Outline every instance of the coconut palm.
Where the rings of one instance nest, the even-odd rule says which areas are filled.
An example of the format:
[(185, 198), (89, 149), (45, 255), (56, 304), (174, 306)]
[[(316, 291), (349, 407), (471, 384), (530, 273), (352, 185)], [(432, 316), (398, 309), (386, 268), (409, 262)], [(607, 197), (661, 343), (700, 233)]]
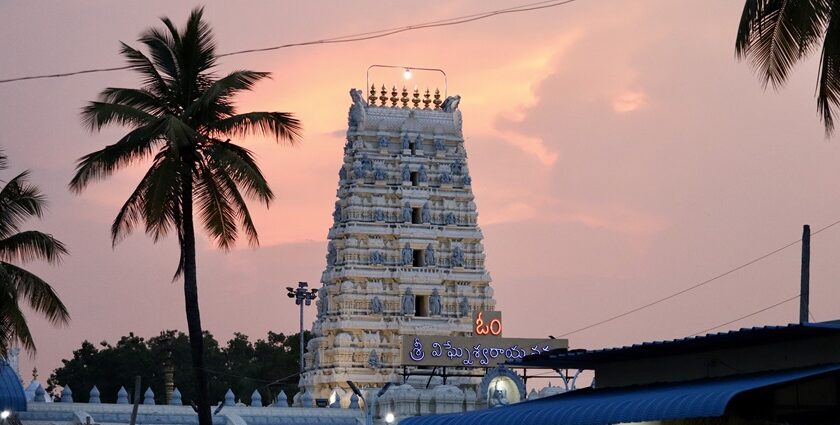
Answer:
[(161, 18), (165, 29), (147, 29), (138, 40), (147, 49), (148, 55), (122, 42), (121, 53), (127, 60), (130, 68), (142, 77), (142, 88), (107, 88), (101, 92), (98, 101), (89, 102), (82, 112), (83, 121), (94, 132), (113, 124), (130, 127), (130, 131), (115, 143), (79, 159), (70, 189), (80, 193), (90, 182), (106, 178), (119, 169), (151, 159), (151, 165), (118, 213), (110, 230), (114, 245), (140, 225), (156, 242), (174, 231), (180, 245), (180, 257), (174, 279), (183, 276), (187, 323), (197, 387), (197, 403), (200, 425), (211, 425), (197, 289), (194, 215), (220, 249), (230, 250), (242, 232), (252, 246), (258, 245), (257, 232), (245, 201), (246, 197), (268, 205), (274, 196), (250, 151), (231, 142), (230, 138), (252, 134), (273, 136), (277, 141), (292, 143), (299, 138), (300, 123), (291, 113), (261, 112), (238, 113), (232, 102), (235, 94), (252, 89), (257, 82), (268, 77), (269, 73), (241, 70), (219, 77), (212, 72), (218, 60), (210, 26), (202, 19), (203, 9), (194, 9), (182, 31), (177, 29), (168, 18)]
[[(36, 348), (24, 314), (21, 308), (21, 303), (26, 304), (35, 312), (41, 315), (54, 325), (66, 325), (70, 319), (67, 309), (51, 286), (41, 278), (13, 263), (25, 263), (37, 260), (44, 260), (55, 265), (67, 251), (65, 245), (51, 235), (33, 230), (21, 230), (21, 226), (29, 219), (42, 217), (46, 204), (45, 198), (38, 187), (28, 182), (29, 172), (25, 171), (10, 179), (0, 190), (0, 356), (6, 356), (12, 345), (18, 344), (31, 353), (35, 352)], [(7, 157), (0, 152), (0, 170), (7, 169)]]
[(736, 38), (736, 56), (740, 59), (748, 59), (759, 75), (765, 87), (769, 84), (776, 88), (781, 87), (787, 79), (789, 71), (796, 63), (821, 47), (821, 56), (816, 93), (818, 111), (824, 124), (827, 136), (834, 132), (834, 116), (840, 106), (840, 2), (831, 0), (746, 0)]

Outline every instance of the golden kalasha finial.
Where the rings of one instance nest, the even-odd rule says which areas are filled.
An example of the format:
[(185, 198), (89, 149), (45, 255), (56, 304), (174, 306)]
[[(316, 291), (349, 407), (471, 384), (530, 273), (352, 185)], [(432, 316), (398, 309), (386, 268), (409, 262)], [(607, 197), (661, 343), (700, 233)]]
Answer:
[(381, 106), (386, 106), (386, 103), (388, 99), (386, 87), (383, 85), (380, 92), (380, 96), (379, 99), (381, 103)]
[(393, 87), (392, 85), (391, 97), (390, 99), (392, 103), (391, 107), (396, 107), (399, 100), (398, 96), (398, 92), (395, 85)]
[(375, 105), (377, 98), (377, 93), (376, 91), (375, 84), (372, 84), (370, 90), (370, 94), (368, 98), (368, 104), (371, 106), (375, 106)]
[(434, 101), (433, 101), (436, 110), (439, 109), (442, 102), (440, 99), (441, 95), (440, 94), (439, 89), (436, 89), (434, 95)]
[(413, 93), (413, 97), (412, 102), (414, 106), (415, 109), (418, 108), (421, 101), (420, 99), (420, 95), (419, 91), (415, 85), (415, 87)]
[(429, 89), (428, 88), (425, 90), (423, 102), (424, 104), (424, 109), (430, 109), (429, 106), (431, 102), (430, 96), (431, 97)]
[(402, 90), (400, 101), (402, 102), (402, 107), (404, 108), (408, 108), (408, 103), (409, 99), (408, 96), (408, 92), (405, 86), (404, 86)]

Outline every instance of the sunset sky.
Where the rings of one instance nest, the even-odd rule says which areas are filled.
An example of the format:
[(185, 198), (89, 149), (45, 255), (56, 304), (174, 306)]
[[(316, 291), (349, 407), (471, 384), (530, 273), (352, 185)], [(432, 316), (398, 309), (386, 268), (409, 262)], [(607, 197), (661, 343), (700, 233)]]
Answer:
[[(440, 68), (447, 72), (449, 94), (460, 94), (468, 159), (497, 306), (504, 314), (506, 336), (531, 337), (559, 336), (714, 277), (798, 239), (806, 222), (816, 230), (840, 219), (840, 144), (824, 136), (813, 98), (818, 62), (815, 58), (798, 66), (783, 90), (764, 90), (748, 65), (734, 58), (734, 39), (742, 1), (579, 0), (568, 5), (443, 28), (425, 29), (358, 43), (303, 47), (222, 58), (219, 73), (241, 68), (272, 72), (273, 78), (238, 100), (241, 110), (292, 111), (302, 120), (306, 132), (296, 147), (256, 138), (238, 141), (254, 151), (277, 196), (270, 208), (252, 204), (261, 243), (257, 250), (242, 245), (226, 255), (199, 239), (198, 272), (203, 325), (224, 343), (238, 330), (256, 339), (269, 331), (297, 332), (297, 311), (283, 289), (301, 280), (317, 286), (325, 264), (327, 230), (331, 224), (351, 88), (364, 88), (366, 68), (374, 63)], [(185, 329), (182, 285), (170, 282), (178, 258), (175, 238), (155, 244), (140, 231), (111, 249), (109, 224), (148, 164), (126, 170), (76, 196), (67, 191), (76, 158), (116, 141), (126, 130), (116, 127), (90, 135), (79, 119), (80, 108), (107, 86), (136, 87), (139, 80), (126, 70), (56, 79), (0, 84), (0, 143), (12, 165), (1, 178), (28, 168), (50, 200), (49, 214), (29, 226), (52, 233), (70, 246), (71, 254), (60, 266), (27, 265), (55, 286), (73, 315), (70, 327), (54, 329), (41, 319), (30, 318), (39, 354), (23, 360), (23, 379), (36, 364), (44, 378), (84, 340), (112, 342), (131, 331), (148, 338), (163, 329)], [(181, 25), (194, 5), (187, 2), (7, 1), (0, 3), (0, 79), (123, 65), (117, 42), (135, 45), (138, 34), (166, 15)], [(356, 1), (348, 2), (206, 2), (205, 15), (214, 28), (220, 53), (390, 28), (517, 5), (516, 1)], [(572, 348), (592, 348), (691, 335), (792, 297), (799, 291), (799, 244), (703, 287), (627, 317), (568, 336)], [(814, 236), (812, 243), (812, 311), (817, 321), (840, 319), (840, 224)], [(720, 329), (797, 321), (798, 302), (794, 301)], [(416, 74), (415, 84), (443, 87), (439, 76)], [(401, 83), (398, 74), (371, 74), (377, 84)], [(315, 307), (306, 310), (307, 324), (314, 318)]]

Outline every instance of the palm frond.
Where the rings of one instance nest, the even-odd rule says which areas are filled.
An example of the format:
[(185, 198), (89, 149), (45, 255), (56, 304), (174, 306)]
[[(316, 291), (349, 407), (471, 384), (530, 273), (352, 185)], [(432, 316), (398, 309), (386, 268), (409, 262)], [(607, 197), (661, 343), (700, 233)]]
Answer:
[(197, 203), (199, 217), (208, 234), (220, 248), (226, 251), (232, 248), (237, 238), (237, 228), (236, 213), (232, 207), (232, 201), (230, 195), (220, 183), (217, 172), (204, 163), (200, 163), (198, 176), (196, 181), (195, 196)]
[(126, 126), (145, 126), (157, 121), (157, 116), (136, 107), (122, 104), (94, 101), (90, 101), (87, 106), (83, 107), (81, 112), (83, 123), (87, 126), (90, 131), (99, 131), (105, 126), (112, 124), (116, 124)]
[(294, 144), (301, 135), (302, 128), (299, 120), (290, 113), (280, 112), (250, 112), (236, 115), (219, 120), (208, 125), (208, 130), (211, 135), (218, 136), (234, 136), (261, 135), (274, 136), (276, 140)]
[(236, 183), (228, 173), (218, 172), (216, 181), (222, 186), (224, 191), (227, 193), (240, 226), (247, 238), (250, 246), (255, 247), (259, 246), (258, 234), (246, 203), (239, 190)]
[(120, 209), (111, 227), (112, 246), (115, 246), (133, 231), (139, 224), (144, 224), (147, 233), (157, 240), (165, 236), (172, 226), (177, 226), (180, 221), (178, 213), (180, 206), (178, 201), (180, 191), (177, 177), (172, 181), (172, 175), (177, 173), (178, 164), (171, 160), (167, 160), (165, 152), (158, 155), (155, 161), (140, 181), (135, 189)]
[(194, 149), (194, 142), (203, 138), (197, 131), (188, 124), (184, 122), (179, 118), (174, 116), (168, 116), (166, 122), (166, 130), (165, 134), (171, 150), (177, 152), (188, 149), (190, 150)]
[(167, 106), (164, 99), (145, 89), (119, 88), (107, 88), (99, 94), (100, 101), (104, 103), (112, 103), (126, 106), (138, 109), (151, 115), (157, 116), (167, 112)]
[(203, 19), (204, 7), (198, 7), (192, 10), (182, 35), (182, 43), (181, 48), (183, 55), (181, 58), (184, 62), (185, 66), (197, 71), (196, 77), (215, 66), (217, 59), (215, 52), (216, 46), (210, 25)]
[(237, 185), (245, 190), (246, 195), (263, 203), (267, 206), (273, 200), (274, 196), (251, 151), (245, 148), (229, 142), (214, 143), (208, 150), (208, 157), (214, 167), (228, 175)]
[(819, 76), (817, 87), (817, 103), (818, 111), (824, 124), (826, 135), (830, 136), (834, 129), (834, 114), (840, 106), (840, 6), (831, 8), (829, 22), (826, 28), (825, 40), (821, 56)]
[(168, 235), (172, 228), (180, 225), (175, 220), (175, 214), (180, 208), (181, 178), (184, 173), (181, 169), (182, 165), (170, 151), (161, 153), (156, 160), (156, 168), (144, 177), (145, 187), (142, 196), (142, 216), (145, 222), (146, 234), (152, 237), (155, 242)]
[(196, 115), (220, 104), (227, 104), (230, 97), (240, 91), (250, 91), (257, 82), (270, 76), (270, 73), (244, 70), (235, 71), (220, 79), (212, 83), (207, 89), (202, 92), (200, 97), (185, 110), (184, 115), (188, 117)]
[[(180, 83), (182, 77), (176, 55), (176, 49), (175, 42), (172, 37), (168, 34), (155, 28), (151, 28), (140, 37), (139, 41), (148, 47), (151, 59), (157, 69), (165, 75), (170, 80)], [(174, 86), (179, 87), (179, 83)]]
[(25, 263), (37, 260), (44, 260), (53, 264), (60, 262), (62, 256), (68, 254), (68, 250), (64, 244), (51, 235), (32, 230), (16, 233), (0, 240), (0, 260), (7, 261), (13, 261)]
[(736, 57), (749, 59), (765, 86), (769, 83), (774, 87), (780, 87), (786, 80), (789, 71), (796, 62), (813, 50), (817, 46), (826, 24), (826, 15), (828, 11), (825, 0), (746, 0), (736, 39)]
[(19, 230), (22, 223), (33, 217), (41, 217), (46, 206), (46, 199), (36, 185), (32, 184), (28, 181), (29, 171), (25, 171), (12, 178), (0, 191), (0, 237), (5, 237)]
[(120, 53), (127, 58), (130, 67), (143, 76), (143, 84), (150, 91), (159, 97), (168, 99), (173, 95), (169, 87), (173, 84), (173, 79), (162, 76), (150, 59), (141, 52), (122, 42)]
[(77, 161), (75, 174), (69, 185), (71, 191), (79, 193), (93, 180), (100, 180), (110, 176), (116, 170), (142, 160), (151, 155), (155, 147), (159, 144), (166, 129), (166, 118), (158, 118), (154, 122), (132, 130), (115, 144), (107, 146), (103, 149), (84, 156)]
[(36, 353), (36, 348), (25, 317), (17, 302), (17, 300), (9, 291), (0, 291), (0, 355), (6, 356), (10, 348), (16, 343), (20, 345), (23, 349), (31, 353)]
[(34, 274), (26, 270), (12, 264), (5, 262), (0, 262), (0, 266), (5, 270), (5, 274), (10, 277), (8, 284), (12, 289), (13, 293), (17, 294), (21, 298), (36, 312), (42, 315), (53, 325), (65, 325), (69, 323), (70, 319), (69, 312), (52, 287), (46, 282)]
[(150, 176), (158, 170), (159, 166), (156, 162), (149, 169), (141, 180), (138, 185), (120, 209), (111, 227), (112, 248), (113, 247), (131, 233), (137, 225), (144, 222), (142, 213), (145, 202), (144, 197), (151, 179)]

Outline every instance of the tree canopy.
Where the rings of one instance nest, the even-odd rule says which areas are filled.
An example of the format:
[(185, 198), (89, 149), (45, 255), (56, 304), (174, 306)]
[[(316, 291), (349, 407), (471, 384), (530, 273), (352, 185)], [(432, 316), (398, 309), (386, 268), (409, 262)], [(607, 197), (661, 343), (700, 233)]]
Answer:
[[(70, 385), (76, 402), (88, 402), (90, 391), (95, 384), (100, 391), (102, 403), (114, 403), (120, 386), (124, 386), (132, 398), (135, 376), (141, 376), (143, 391), (151, 385), (157, 404), (165, 404), (165, 365), (169, 358), (174, 368), (174, 383), (181, 393), (184, 405), (195, 401), (194, 373), (190, 356), (190, 343), (186, 334), (173, 330), (167, 330), (154, 337), (146, 339), (132, 333), (122, 337), (114, 344), (104, 341), (96, 345), (88, 341), (82, 342), (81, 347), (73, 351), (72, 358), (62, 360), (63, 365), (55, 370), (49, 378), (47, 391), (52, 391), (58, 386)], [(246, 334), (237, 333), (223, 346), (209, 333), (204, 331), (204, 342), (206, 349), (205, 367), (209, 377), (210, 400), (214, 403), (222, 400), (229, 387), (239, 400), (249, 405), (254, 389), (260, 392), (264, 405), (270, 404), (283, 389), (290, 398), (297, 392), (298, 375), (299, 334), (289, 335), (269, 331), (266, 337), (252, 342)], [(311, 334), (305, 330), (304, 337), (308, 340)]]

